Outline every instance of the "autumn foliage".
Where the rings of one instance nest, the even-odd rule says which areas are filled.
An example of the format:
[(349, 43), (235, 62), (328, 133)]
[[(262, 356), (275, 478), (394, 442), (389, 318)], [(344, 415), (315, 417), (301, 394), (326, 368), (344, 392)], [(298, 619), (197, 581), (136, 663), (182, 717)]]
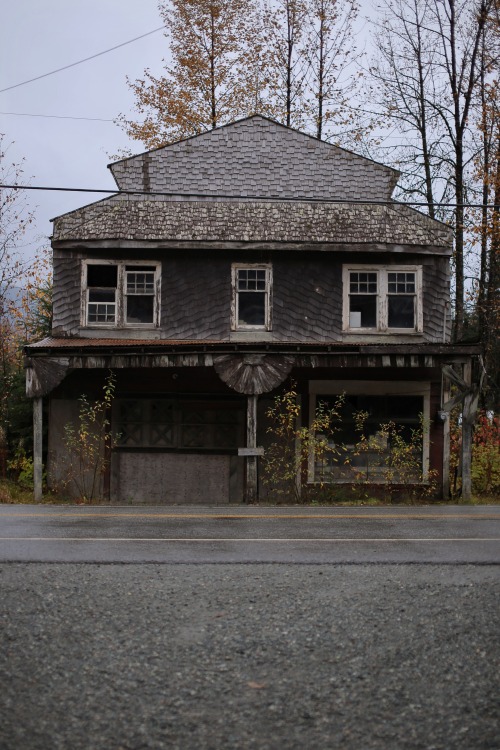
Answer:
[(135, 97), (138, 121), (121, 116), (117, 119), (131, 138), (141, 141), (148, 148), (158, 147), (254, 113), (262, 114), (320, 137), (327, 137), (339, 125), (350, 133), (356, 131), (354, 111), (349, 105), (356, 81), (344, 74), (355, 52), (351, 29), (358, 9), (356, 0), (343, 3), (338, 0), (165, 0), (158, 5), (164, 22), (170, 62), (165, 64), (163, 76), (156, 76), (146, 69), (143, 78), (128, 82)]
[[(474, 430), (472, 454), (472, 487), (474, 495), (494, 497), (500, 496), (500, 418), (483, 410), (479, 413)], [(452, 496), (456, 498), (460, 496), (461, 487), (460, 472), (461, 427), (458, 413), (453, 413), (451, 420), (451, 482)]]

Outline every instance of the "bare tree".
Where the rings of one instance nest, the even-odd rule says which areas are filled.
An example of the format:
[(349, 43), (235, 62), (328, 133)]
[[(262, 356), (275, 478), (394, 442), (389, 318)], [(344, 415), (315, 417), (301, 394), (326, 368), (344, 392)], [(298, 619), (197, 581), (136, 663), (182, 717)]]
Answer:
[(357, 0), (352, 0), (342, 3), (338, 0), (308, 0), (308, 37), (305, 47), (305, 53), (308, 64), (308, 88), (309, 102), (305, 105), (313, 120), (316, 138), (321, 139), (327, 134), (329, 124), (346, 125), (352, 118), (352, 110), (347, 106), (354, 95), (355, 83), (355, 76), (346, 74), (355, 50), (352, 27), (358, 12)]
[(371, 73), (379, 87), (379, 99), (382, 104), (382, 112), (396, 128), (402, 139), (394, 151), (399, 167), (403, 173), (403, 180), (400, 188), (403, 196), (410, 196), (427, 202), (430, 216), (436, 217), (436, 207), (446, 190), (446, 166), (444, 140), (433, 104), (441, 95), (442, 82), (435, 77), (436, 59), (435, 45), (428, 33), (431, 0), (395, 0), (384, 4), (382, 17), (375, 35), (377, 58), (371, 68)]
[(464, 205), (466, 198), (466, 171), (472, 157), (467, 152), (467, 138), (470, 125), (469, 120), (477, 88), (481, 78), (480, 51), (493, 0), (476, 0), (472, 3), (462, 0), (433, 0), (431, 33), (439, 52), (436, 73), (445, 80), (447, 96), (433, 102), (433, 109), (438, 115), (451, 145), (453, 190), (456, 206), (454, 214), (455, 244), (455, 336), (459, 339), (463, 336), (465, 309), (464, 247), (465, 239)]
[[(22, 260), (20, 249), (25, 239), (27, 229), (33, 223), (34, 215), (29, 209), (25, 192), (18, 189), (0, 188), (0, 321), (10, 314), (12, 304), (10, 293), (12, 287), (19, 283), (25, 273), (27, 263)], [(9, 158), (9, 151), (13, 144), (6, 141), (6, 136), (0, 133), (0, 183), (6, 185), (11, 184), (22, 185), (24, 176), (24, 159), (16, 163)]]
[(500, 20), (498, 16), (499, 6), (498, 0), (492, 6), (486, 30), (482, 40), (480, 59), (480, 84), (476, 99), (481, 111), (478, 121), (479, 146), (477, 152), (476, 164), (482, 207), (475, 227), (479, 240), (480, 250), (479, 277), (477, 287), (477, 317), (479, 332), (484, 348), (485, 367), (488, 375), (485, 401), (498, 413), (500, 409), (500, 346), (498, 342), (498, 332), (500, 328), (500, 221), (498, 205), (500, 198), (500, 85), (499, 81), (500, 65)]
[(465, 236), (464, 206), (474, 153), (471, 138), (471, 114), (481, 77), (480, 52), (489, 14), (494, 0), (398, 0), (385, 5), (385, 16), (376, 40), (382, 63), (373, 65), (374, 76), (381, 85), (382, 101), (386, 102), (386, 112), (405, 136), (414, 132), (417, 138), (414, 148), (401, 160), (402, 166), (407, 165), (405, 190), (408, 195), (424, 197), (432, 216), (437, 215), (438, 205), (444, 199), (451, 199), (456, 205), (452, 218), (455, 234), (455, 335), (458, 340), (463, 336), (465, 310), (464, 304), (465, 292), (464, 256)]
[(261, 59), (268, 92), (266, 111), (288, 126), (302, 127), (304, 122), (304, 94), (307, 80), (308, 64), (305, 53), (304, 43), (307, 37), (308, 9), (306, 0), (264, 0), (263, 9), (263, 51)]

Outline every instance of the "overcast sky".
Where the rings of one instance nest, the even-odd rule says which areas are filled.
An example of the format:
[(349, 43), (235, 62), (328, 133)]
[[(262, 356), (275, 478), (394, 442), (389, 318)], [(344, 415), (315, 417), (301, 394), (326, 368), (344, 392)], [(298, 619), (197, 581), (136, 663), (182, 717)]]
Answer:
[[(0, 93), (0, 131), (13, 146), (9, 152), (11, 162), (25, 158), (25, 175), (33, 185), (102, 188), (114, 187), (114, 182), (106, 165), (112, 160), (108, 157), (126, 146), (141, 152), (140, 143), (130, 143), (122, 130), (111, 122), (33, 117), (5, 114), (14, 113), (112, 119), (120, 113), (131, 112), (133, 100), (124, 77), (138, 78), (147, 66), (159, 73), (167, 51), (165, 38), (160, 31), (105, 55), (34, 82)], [(3, 4), (0, 31), (0, 89), (6, 88), (103, 51), (161, 26), (156, 0), (18, 0)], [(97, 195), (29, 191), (30, 205), (36, 210), (36, 232), (43, 237), (51, 234), (51, 218), (102, 197)]]
[[(63, 187), (112, 188), (115, 184), (107, 167), (112, 155), (127, 147), (138, 152), (143, 150), (140, 143), (129, 141), (121, 129), (110, 121), (120, 113), (130, 113), (135, 102), (126, 84), (126, 74), (134, 81), (148, 67), (158, 75), (162, 69), (162, 60), (167, 54), (166, 39), (158, 32), (82, 64), (31, 83), (0, 93), (0, 133), (4, 133), (6, 142), (15, 142), (9, 154), (13, 161), (25, 160), (25, 175), (32, 185)], [(156, 0), (14, 0), (3, 3), (0, 30), (0, 89), (4, 89), (103, 51), (158, 28), (161, 24)], [(33, 254), (52, 232), (51, 218), (104, 196), (92, 194), (28, 191), (30, 206), (36, 210), (36, 239), (22, 252)], [(83, 118), (101, 118), (110, 122), (28, 116), (22, 114)]]

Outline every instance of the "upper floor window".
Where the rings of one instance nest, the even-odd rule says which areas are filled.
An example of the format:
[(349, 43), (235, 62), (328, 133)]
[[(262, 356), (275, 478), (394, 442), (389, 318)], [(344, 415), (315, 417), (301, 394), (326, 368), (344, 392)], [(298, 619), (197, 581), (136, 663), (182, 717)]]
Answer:
[(125, 326), (159, 326), (159, 308), (160, 264), (143, 262), (129, 263), (124, 261), (110, 262), (86, 261), (83, 268), (83, 280), (84, 324), (89, 325), (118, 327)]
[(344, 303), (344, 331), (355, 332), (422, 332), (422, 298), (421, 267), (413, 266), (391, 266), (384, 268), (372, 265), (344, 266), (343, 273)]
[(232, 330), (253, 330), (258, 329), (271, 330), (271, 296), (272, 270), (269, 264), (262, 265), (252, 264), (239, 265), (235, 264), (232, 268), (233, 301), (232, 316)]

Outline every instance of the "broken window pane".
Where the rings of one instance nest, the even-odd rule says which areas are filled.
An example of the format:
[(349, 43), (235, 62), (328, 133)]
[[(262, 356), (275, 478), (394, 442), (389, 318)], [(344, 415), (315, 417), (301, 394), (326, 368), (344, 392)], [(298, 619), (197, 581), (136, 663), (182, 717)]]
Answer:
[(104, 265), (94, 264), (89, 264), (87, 267), (87, 287), (99, 287), (116, 288), (117, 284), (117, 266), (109, 264)]
[[(340, 412), (340, 418), (331, 435), (327, 436), (328, 443), (337, 447), (338, 453), (326, 454), (315, 466), (315, 478), (324, 481), (384, 481), (388, 467), (391, 463), (391, 442), (397, 434), (409, 445), (413, 444), (418, 465), (422, 460), (422, 441), (415, 437), (415, 432), (419, 427), (424, 404), (422, 396), (398, 395), (359, 395), (347, 394)], [(322, 396), (317, 400), (322, 402), (327, 410), (335, 406), (338, 396)], [(361, 421), (355, 417), (361, 414), (365, 415)], [(388, 423), (393, 423), (393, 428), (387, 429)]]
[(127, 296), (126, 313), (126, 323), (153, 323), (154, 319), (154, 296), (146, 296), (133, 295)]
[(117, 266), (108, 264), (104, 265), (96, 264), (88, 264), (87, 269), (88, 307), (88, 323), (103, 324), (115, 323), (116, 318), (116, 298), (117, 276)]
[(257, 292), (240, 292), (238, 296), (238, 325), (251, 326), (264, 326), (266, 321), (265, 318), (265, 293)]
[(388, 328), (400, 328), (415, 329), (415, 295), (388, 295)]
[(366, 295), (356, 294), (350, 296), (349, 319), (349, 324), (350, 328), (377, 328), (377, 295)]

